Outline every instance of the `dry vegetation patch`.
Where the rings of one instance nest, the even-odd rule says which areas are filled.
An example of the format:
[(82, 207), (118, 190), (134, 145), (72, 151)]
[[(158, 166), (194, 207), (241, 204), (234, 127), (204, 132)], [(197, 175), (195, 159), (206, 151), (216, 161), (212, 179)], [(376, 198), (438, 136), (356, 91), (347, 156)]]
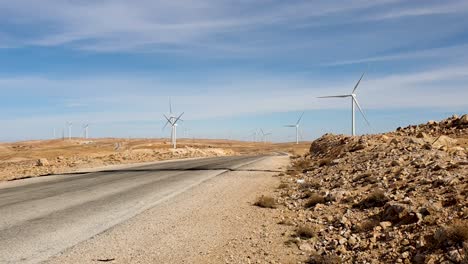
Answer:
[(255, 203), (253, 204), (259, 207), (266, 208), (276, 208), (277, 206), (276, 200), (272, 197), (271, 196), (267, 196), (261, 195), (263, 196), (258, 197)]

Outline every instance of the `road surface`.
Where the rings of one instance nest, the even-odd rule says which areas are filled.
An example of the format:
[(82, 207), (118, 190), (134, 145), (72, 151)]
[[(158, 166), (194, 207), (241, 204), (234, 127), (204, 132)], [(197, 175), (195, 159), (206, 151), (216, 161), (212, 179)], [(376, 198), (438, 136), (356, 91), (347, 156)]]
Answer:
[(141, 213), (216, 176), (232, 171), (240, 171), (247, 166), (267, 158), (262, 156), (237, 156), (175, 161), (117, 170), (110, 170), (97, 172), (44, 177), (30, 181), (26, 180), (18, 183), (3, 183), (0, 187), (0, 263), (36, 263), (44, 261), (61, 252)]

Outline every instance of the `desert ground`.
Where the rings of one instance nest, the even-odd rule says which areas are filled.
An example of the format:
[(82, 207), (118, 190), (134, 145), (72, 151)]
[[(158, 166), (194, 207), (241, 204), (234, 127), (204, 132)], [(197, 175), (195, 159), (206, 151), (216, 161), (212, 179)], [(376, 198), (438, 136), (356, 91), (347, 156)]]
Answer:
[(293, 154), (304, 154), (311, 142), (302, 142), (298, 145), (291, 143), (282, 143), (274, 144), (270, 143), (221, 140), (195, 139), (178, 139), (178, 149), (172, 149), (169, 139), (120, 139), (116, 138), (100, 139), (84, 139), (74, 138), (70, 140), (42, 140), (0, 144), (0, 181), (19, 179), (47, 175), (65, 173), (94, 168), (102, 168), (107, 165), (130, 164), (186, 158), (195, 158), (252, 154), (268, 154), (280, 152), (285, 152)]

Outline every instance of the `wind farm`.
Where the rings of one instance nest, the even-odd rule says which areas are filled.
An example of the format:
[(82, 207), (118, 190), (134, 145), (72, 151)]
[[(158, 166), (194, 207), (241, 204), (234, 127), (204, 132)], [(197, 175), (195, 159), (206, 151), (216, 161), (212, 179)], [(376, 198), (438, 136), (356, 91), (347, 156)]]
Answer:
[(468, 3), (462, 0), (432, 1), (307, 1), (235, 1), (231, 0), (171, 1), (14, 0), (0, 2), (0, 122), (0, 263), (38, 264), (111, 263), (158, 263), (229, 264), (248, 263), (343, 264), (363, 263), (468, 264), (468, 37)]

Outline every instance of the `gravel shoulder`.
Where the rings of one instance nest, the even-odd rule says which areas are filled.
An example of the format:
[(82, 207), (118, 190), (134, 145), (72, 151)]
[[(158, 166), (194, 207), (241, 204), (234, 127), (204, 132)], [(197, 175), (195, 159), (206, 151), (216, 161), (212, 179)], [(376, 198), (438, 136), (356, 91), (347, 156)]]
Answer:
[[(118, 225), (49, 259), (46, 263), (94, 263), (107, 260), (113, 263), (222, 263), (277, 262), (288, 263), (295, 253), (284, 248), (284, 241), (281, 228), (269, 228), (278, 225), (275, 210), (258, 208), (252, 205), (256, 198), (260, 195), (269, 193), (278, 186), (280, 180), (276, 176), (279, 172), (271, 172), (283, 170), (289, 163), (289, 157), (283, 156), (266, 158), (261, 161), (244, 166), (217, 176)], [(277, 254), (271, 255), (275, 250)]]

